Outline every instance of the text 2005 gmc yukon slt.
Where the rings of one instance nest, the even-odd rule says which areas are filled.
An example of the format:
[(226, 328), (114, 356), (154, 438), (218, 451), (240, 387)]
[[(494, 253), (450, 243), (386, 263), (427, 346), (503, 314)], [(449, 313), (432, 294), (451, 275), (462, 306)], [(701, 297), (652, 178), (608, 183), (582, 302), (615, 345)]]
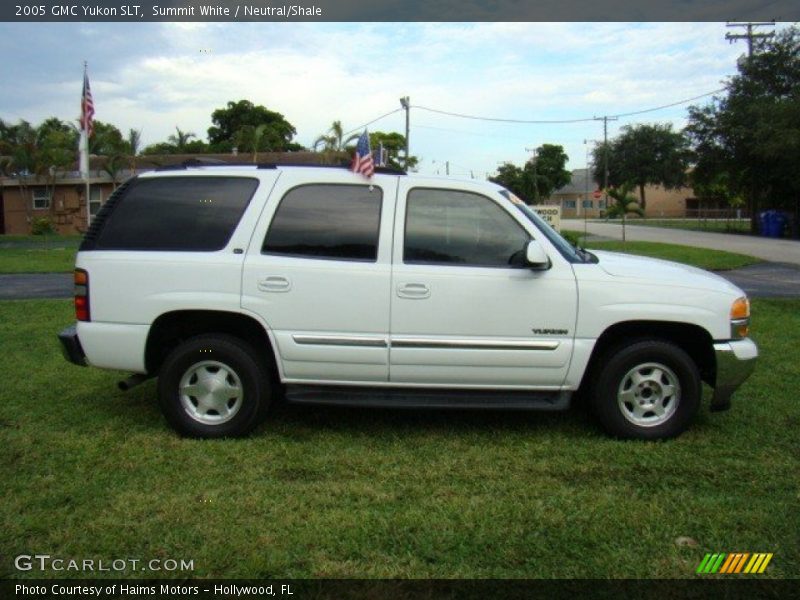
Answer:
[(59, 334), (67, 359), (78, 364), (133, 372), (127, 386), (157, 375), (159, 401), (168, 422), (182, 434), (201, 437), (239, 436), (253, 429), (280, 389), (288, 401), (372, 406), (565, 409), (576, 392), (583, 391), (605, 431), (620, 437), (650, 439), (673, 437), (686, 429), (700, 405), (702, 380), (714, 387), (711, 409), (727, 409), (731, 394), (751, 373), (758, 350), (748, 336), (750, 308), (743, 291), (718, 276), (685, 265), (606, 252), (591, 253), (573, 248), (515, 196), (497, 185), (380, 171), (368, 180), (343, 168), (276, 166), (183, 166), (136, 176), (120, 187), (99, 212), (80, 248), (75, 271), (77, 324)]

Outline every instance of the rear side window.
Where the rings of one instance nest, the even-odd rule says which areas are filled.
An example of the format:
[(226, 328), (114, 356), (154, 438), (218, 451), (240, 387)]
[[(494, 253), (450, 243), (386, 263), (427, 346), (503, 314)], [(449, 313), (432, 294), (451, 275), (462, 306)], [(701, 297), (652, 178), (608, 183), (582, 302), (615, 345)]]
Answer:
[(382, 199), (382, 191), (375, 186), (353, 185), (315, 184), (302, 186), (292, 189), (283, 197), (273, 218), (262, 248), (263, 253), (328, 259), (376, 261)]
[(216, 251), (225, 247), (258, 186), (258, 180), (254, 178), (230, 177), (163, 177), (137, 179), (108, 216), (98, 237), (95, 248), (114, 250)]

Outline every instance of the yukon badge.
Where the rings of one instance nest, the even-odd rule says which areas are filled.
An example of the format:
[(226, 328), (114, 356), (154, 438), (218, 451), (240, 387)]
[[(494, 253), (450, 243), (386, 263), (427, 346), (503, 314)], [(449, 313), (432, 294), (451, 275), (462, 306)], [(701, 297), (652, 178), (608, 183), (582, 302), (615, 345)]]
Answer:
[(537, 335), (566, 335), (569, 333), (567, 329), (561, 329), (539, 328), (532, 328), (532, 332)]

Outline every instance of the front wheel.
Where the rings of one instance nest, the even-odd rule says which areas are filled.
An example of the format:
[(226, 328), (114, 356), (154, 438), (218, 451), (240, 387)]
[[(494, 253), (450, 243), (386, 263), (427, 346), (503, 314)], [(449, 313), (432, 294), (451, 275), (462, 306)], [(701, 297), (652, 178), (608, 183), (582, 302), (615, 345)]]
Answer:
[(641, 340), (628, 346), (618, 347), (604, 356), (592, 384), (592, 404), (595, 415), (606, 431), (612, 435), (623, 438), (653, 440), (675, 437), (687, 429), (699, 407), (701, 395), (701, 379), (696, 365), (685, 351), (671, 343), (659, 340)]
[(223, 335), (201, 335), (188, 340), (173, 350), (165, 360), (160, 371), (158, 389), (161, 408), (169, 424), (182, 435), (203, 438), (236, 437), (247, 435), (256, 425), (269, 404), (271, 395), (269, 377), (256, 352), (246, 343), (235, 337)]

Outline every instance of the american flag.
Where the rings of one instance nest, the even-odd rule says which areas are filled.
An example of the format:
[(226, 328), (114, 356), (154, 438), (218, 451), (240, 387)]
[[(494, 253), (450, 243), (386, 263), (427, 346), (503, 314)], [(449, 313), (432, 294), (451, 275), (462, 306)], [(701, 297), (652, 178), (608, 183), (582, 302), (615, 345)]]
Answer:
[(352, 164), (352, 170), (356, 173), (360, 173), (369, 179), (374, 173), (374, 163), (370, 148), (368, 133), (366, 129), (359, 138), (357, 144)]
[(83, 89), (81, 105), (81, 114), (80, 121), (81, 129), (85, 131), (89, 138), (93, 133), (93, 118), (95, 113), (93, 101), (88, 78), (88, 74), (85, 70), (84, 75)]

